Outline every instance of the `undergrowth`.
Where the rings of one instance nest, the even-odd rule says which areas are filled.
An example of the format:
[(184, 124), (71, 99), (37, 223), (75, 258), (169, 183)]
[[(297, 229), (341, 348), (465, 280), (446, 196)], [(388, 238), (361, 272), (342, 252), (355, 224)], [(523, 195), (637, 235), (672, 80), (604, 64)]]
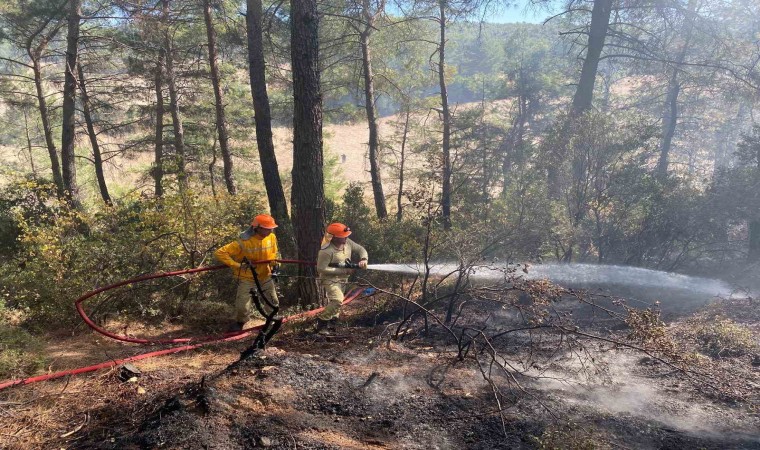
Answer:
[(47, 360), (43, 354), (44, 347), (42, 341), (20, 327), (11, 325), (7, 323), (0, 322), (0, 379), (5, 379), (16, 378), (32, 374), (45, 366)]
[(753, 335), (752, 331), (746, 326), (739, 324), (727, 318), (716, 318), (714, 321), (697, 323), (696, 328), (695, 335), (703, 352), (712, 357), (736, 357), (754, 354), (760, 350), (757, 340)]

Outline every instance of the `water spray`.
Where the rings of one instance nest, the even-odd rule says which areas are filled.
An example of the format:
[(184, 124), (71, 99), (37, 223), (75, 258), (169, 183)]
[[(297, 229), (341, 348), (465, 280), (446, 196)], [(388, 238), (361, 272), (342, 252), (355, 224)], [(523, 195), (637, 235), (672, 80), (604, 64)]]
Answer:
[[(568, 287), (601, 286), (614, 286), (642, 288), (666, 291), (672, 290), (712, 297), (731, 295), (732, 289), (728, 284), (720, 280), (627, 266), (584, 264), (493, 264), (470, 267), (469, 272), (470, 280), (482, 282), (504, 280), (506, 275), (514, 272), (514, 277), (526, 280), (548, 280), (554, 283)], [(365, 269), (414, 276), (425, 273), (425, 267), (418, 264), (371, 264)], [(428, 269), (431, 276), (440, 277), (456, 273), (460, 268), (459, 264), (448, 262), (430, 263)]]

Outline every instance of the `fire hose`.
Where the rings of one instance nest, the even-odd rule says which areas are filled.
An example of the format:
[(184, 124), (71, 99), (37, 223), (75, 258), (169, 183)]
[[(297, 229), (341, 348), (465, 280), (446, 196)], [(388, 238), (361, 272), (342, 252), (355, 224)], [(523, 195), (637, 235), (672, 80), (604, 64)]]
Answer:
[[(106, 286), (89, 292), (76, 299), (74, 303), (77, 311), (87, 325), (100, 334), (119, 341), (149, 345), (173, 344), (197, 342), (190, 344), (136, 355), (121, 359), (116, 359), (84, 367), (31, 377), (0, 382), (0, 390), (16, 386), (20, 386), (94, 371), (144, 359), (192, 350), (210, 344), (230, 342), (242, 339), (261, 329), (265, 324), (218, 336), (206, 336), (194, 338), (182, 338), (154, 340), (135, 338), (110, 332), (99, 326), (91, 319), (87, 315), (82, 304), (86, 300), (103, 292), (126, 285), (142, 282), (153, 279), (224, 269), (227, 265), (220, 265), (154, 274), (141, 276)], [(373, 289), (356, 288), (347, 293), (342, 304), (347, 304), (362, 295), (368, 296), (374, 293)], [(321, 307), (282, 318), (282, 323), (304, 318), (312, 317), (322, 311), (325, 307)], [(289, 264), (314, 265), (314, 263), (297, 260), (264, 260), (250, 262), (250, 264), (261, 264), (275, 262)]]

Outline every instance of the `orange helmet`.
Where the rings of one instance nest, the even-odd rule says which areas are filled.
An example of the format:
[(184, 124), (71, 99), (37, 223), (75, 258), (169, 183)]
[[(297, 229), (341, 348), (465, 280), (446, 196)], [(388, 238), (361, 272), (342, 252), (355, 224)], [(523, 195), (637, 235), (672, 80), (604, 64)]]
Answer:
[(276, 223), (274, 218), (270, 215), (266, 214), (261, 214), (254, 217), (250, 225), (255, 228), (259, 227), (267, 229), (273, 229), (279, 227)]
[(335, 237), (341, 238), (345, 238), (352, 234), (351, 229), (347, 226), (341, 223), (331, 223), (331, 224), (327, 226), (326, 231), (328, 233)]

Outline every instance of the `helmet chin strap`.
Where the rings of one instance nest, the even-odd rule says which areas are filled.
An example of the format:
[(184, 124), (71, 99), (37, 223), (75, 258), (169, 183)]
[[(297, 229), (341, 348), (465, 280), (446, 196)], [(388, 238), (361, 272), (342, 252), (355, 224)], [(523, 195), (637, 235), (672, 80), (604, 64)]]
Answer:
[(337, 243), (333, 241), (331, 241), (331, 245), (332, 245), (336, 248), (342, 252), (346, 245), (345, 238), (344, 241), (340, 243)]

